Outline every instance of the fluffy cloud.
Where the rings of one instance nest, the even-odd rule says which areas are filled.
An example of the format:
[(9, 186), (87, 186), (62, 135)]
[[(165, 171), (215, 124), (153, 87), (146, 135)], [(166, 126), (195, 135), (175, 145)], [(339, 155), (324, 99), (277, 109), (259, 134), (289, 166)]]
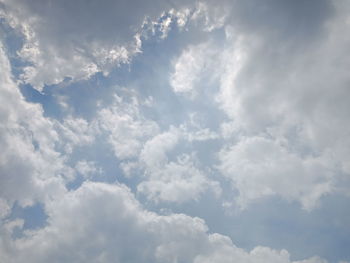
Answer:
[(171, 127), (169, 131), (157, 135), (145, 143), (140, 156), (141, 161), (146, 164), (147, 167), (150, 167), (150, 169), (156, 169), (162, 166), (168, 162), (167, 156), (167, 152), (171, 151), (178, 143), (180, 139), (181, 133), (177, 128)]
[(198, 200), (201, 194), (208, 190), (212, 190), (216, 195), (220, 195), (221, 189), (219, 183), (209, 179), (207, 174), (196, 166), (193, 160), (193, 156), (186, 154), (184, 154), (177, 157), (176, 161), (171, 161), (158, 167), (146, 167), (145, 172), (146, 179), (139, 184), (137, 188), (139, 192), (143, 193), (150, 199), (156, 202), (163, 201), (182, 203), (191, 200)]
[[(202, 171), (194, 155), (189, 153), (178, 154), (172, 153), (176, 147), (184, 141), (203, 141), (215, 138), (218, 136), (207, 129), (195, 128), (184, 125), (179, 128), (172, 126), (165, 132), (161, 132), (156, 122), (145, 117), (142, 113), (143, 106), (150, 107), (147, 103), (139, 100), (136, 94), (132, 94), (125, 97), (116, 95), (114, 104), (109, 107), (100, 110), (95, 121), (98, 125), (101, 134), (107, 134), (109, 143), (113, 148), (116, 158), (121, 162), (120, 166), (127, 177), (138, 175), (141, 181), (137, 187), (138, 192), (142, 193), (155, 202), (163, 201), (180, 203), (194, 199), (199, 199), (200, 195), (210, 188), (217, 196), (220, 192), (220, 185), (208, 178), (207, 171)], [(173, 155), (169, 160), (169, 155)]]
[(194, 154), (187, 153), (178, 155), (175, 159), (170, 161), (168, 157), (173, 150), (180, 142), (189, 137), (185, 130), (171, 127), (169, 131), (157, 135), (145, 143), (144, 147), (140, 155), (140, 166), (143, 167), (145, 179), (137, 187), (138, 191), (144, 194), (150, 199), (156, 202), (163, 201), (180, 203), (194, 199), (198, 200), (201, 194), (208, 190), (212, 190), (216, 195), (220, 195), (221, 189), (219, 183), (210, 179), (207, 171), (201, 170)]
[[(214, 262), (263, 262), (290, 263), (289, 254), (286, 250), (276, 251), (266, 247), (256, 247), (250, 253), (235, 246), (229, 238), (218, 234), (208, 234), (208, 229), (203, 220), (180, 214), (160, 215), (144, 210), (125, 186), (89, 182), (83, 184), (80, 188), (67, 194), (63, 198), (53, 200), (46, 205), (46, 210), (49, 217), (47, 226), (39, 230), (24, 232), (24, 236), (11, 241), (9, 236), (15, 227), (21, 227), (20, 222), (13, 221), (2, 228), (0, 242), (0, 259), (5, 262), (34, 262), (38, 263), (47, 261), (56, 262), (145, 262)], [(302, 262), (322, 263), (326, 261), (317, 258), (313, 258)]]
[[(312, 39), (300, 46), (292, 46), (288, 43), (280, 42), (271, 43), (270, 39), (258, 34), (253, 36), (247, 35), (240, 36), (236, 41), (236, 46), (232, 50), (232, 57), (239, 60), (225, 59), (227, 67), (221, 79), (221, 92), (218, 98), (224, 110), (233, 121), (234, 127), (231, 131), (251, 135), (258, 135), (263, 133), (277, 141), (285, 140), (303, 164), (310, 163), (310, 156), (314, 156), (320, 171), (316, 172), (312, 169), (305, 176), (309, 182), (309, 194), (316, 199), (321, 196), (320, 191), (326, 193), (332, 189), (328, 183), (320, 188), (320, 181), (314, 179), (315, 174), (326, 179), (325, 174), (330, 172), (334, 178), (341, 172), (350, 173), (347, 169), (349, 160), (346, 153), (349, 146), (348, 134), (350, 130), (347, 116), (350, 109), (346, 99), (349, 95), (347, 85), (349, 78), (340, 65), (348, 65), (350, 60), (342, 55), (346, 50), (346, 44), (350, 40), (343, 35), (348, 29), (347, 17), (340, 6), (336, 5), (337, 16), (332, 19), (324, 21), (324, 32), (320, 35), (315, 36), (319, 41), (316, 47)], [(289, 178), (295, 178), (301, 172), (297, 172), (299, 164), (292, 161), (287, 165), (281, 165), (281, 177), (286, 176), (284, 169), (293, 164), (296, 170), (290, 174)], [(264, 178), (271, 178), (276, 171), (273, 165), (264, 169), (268, 174)], [(268, 159), (272, 152), (266, 152), (260, 156)], [(276, 161), (284, 156), (285, 152), (273, 157)], [(234, 35), (236, 31), (229, 28), (229, 37)], [(237, 149), (247, 143), (243, 141), (237, 145)], [(264, 182), (258, 186), (264, 189)], [(333, 169), (341, 166), (341, 170)], [(313, 193), (316, 188), (318, 194)], [(304, 199), (302, 203), (307, 206)], [(260, 148), (258, 143), (255, 147)]]
[[(289, 227), (295, 225), (307, 244), (316, 231), (328, 233), (320, 219), (324, 210), (311, 211), (322, 199), (326, 205), (338, 203), (339, 193), (349, 195), (350, 145), (348, 70), (350, 63), (348, 56), (349, 39), (349, 4), (345, 1), (281, 1), (277, 0), (217, 1), (116, 1), (46, 1), (0, 0), (0, 30), (9, 49), (0, 52), (0, 261), (9, 262), (238, 262), (325, 263), (323, 259), (314, 257), (301, 261), (292, 261), (284, 245), (298, 257), (325, 248), (327, 257), (348, 260), (346, 252), (339, 256), (333, 248), (343, 241), (339, 232), (329, 234), (330, 238), (306, 248), (299, 244), (279, 243), (276, 232), (281, 232), (289, 238)], [(155, 210), (168, 211), (172, 209), (203, 215), (214, 230), (233, 236), (245, 249), (237, 247), (229, 237), (211, 232), (202, 219), (181, 214), (151, 212), (144, 209), (134, 194)], [(249, 209), (226, 215), (218, 204), (229, 204), (233, 197), (241, 208)], [(337, 231), (345, 229), (346, 213), (328, 224)], [(246, 228), (258, 213), (264, 224), (237, 232), (237, 228)], [(53, 107), (62, 107), (60, 120), (48, 116)], [(300, 203), (309, 213), (297, 210), (297, 206), (287, 204), (284, 200)], [(272, 196), (283, 199), (283, 210), (271, 200)], [(315, 222), (310, 235), (303, 221)], [(260, 215), (268, 205), (272, 215)], [(122, 63), (131, 63), (119, 69), (111, 70)], [(265, 204), (249, 205), (264, 198)], [(135, 57), (143, 47), (146, 54)], [(280, 251), (258, 245), (276, 246)], [(122, 180), (127, 185), (108, 183)], [(16, 82), (30, 84), (21, 86), (22, 94)], [(42, 223), (36, 216), (48, 219)], [(5, 53), (11, 58), (12, 67)]]
[(122, 97), (115, 95), (115, 101), (113, 105), (107, 108), (104, 108), (99, 111), (97, 118), (98, 126), (101, 132), (108, 135), (109, 141), (113, 148), (115, 154), (120, 160), (137, 157), (142, 149), (142, 144), (145, 140), (158, 132), (159, 128), (157, 123), (144, 117), (140, 109), (140, 103), (136, 97), (132, 96), (128, 102)]
[(97, 174), (102, 172), (101, 168), (99, 169), (97, 168), (95, 163), (91, 161), (82, 160), (76, 163), (75, 170), (76, 168), (77, 172), (84, 176), (84, 178), (89, 178), (93, 176), (91, 175)]
[(62, 181), (65, 176), (69, 176), (70, 172), (69, 168), (65, 166), (64, 160), (55, 149), (55, 146), (58, 142), (58, 135), (54, 128), (54, 123), (43, 116), (42, 108), (38, 105), (29, 103), (25, 101), (18, 88), (12, 80), (10, 64), (3, 51), (3, 47), (0, 45), (0, 64), (2, 70), (0, 76), (0, 114), (0, 146), (1, 150), (0, 165), (0, 174), (1, 210), (0, 214), (6, 214), (3, 210), (9, 205), (11, 207), (14, 201), (18, 201), (22, 205), (29, 205), (35, 200), (41, 200), (47, 196), (58, 194), (65, 191)]
[[(273, 262), (286, 263), (291, 262), (289, 253), (285, 250), (278, 251), (271, 249), (267, 247), (256, 247), (248, 253), (244, 250), (235, 246), (230, 239), (217, 234), (209, 235), (211, 246), (206, 254), (197, 256), (194, 261), (196, 263), (202, 262), (207, 263), (211, 262), (226, 263), (232, 262), (232, 261), (245, 263), (247, 262), (258, 263)], [(292, 261), (295, 263), (325, 263), (328, 262), (318, 257), (314, 257), (301, 261)]]
[[(299, 200), (304, 208), (311, 209), (321, 196), (330, 192), (344, 192), (338, 182), (341, 173), (349, 174), (349, 160), (348, 156), (349, 142), (348, 135), (350, 128), (347, 116), (350, 110), (347, 100), (349, 96), (347, 85), (349, 79), (346, 69), (350, 59), (346, 56), (349, 39), (346, 33), (349, 29), (347, 6), (344, 2), (332, 3), (322, 2), (317, 8), (317, 12), (301, 1), (292, 6), (301, 12), (294, 13), (286, 9), (288, 5), (281, 5), (271, 0), (269, 5), (260, 4), (257, 11), (261, 20), (243, 17), (239, 12), (246, 13), (253, 0), (245, 3), (235, 3), (230, 16), (226, 18), (224, 25), (226, 39), (223, 44), (206, 42), (187, 47), (174, 63), (174, 72), (169, 81), (175, 92), (189, 94), (193, 100), (193, 94), (201, 93), (199, 100), (203, 100), (203, 94), (216, 94), (215, 98), (218, 106), (227, 116), (227, 122), (221, 123), (222, 135), (227, 141), (220, 155), (221, 169), (224, 175), (229, 174), (240, 194), (240, 203), (272, 194), (277, 194), (288, 199)], [(303, 182), (308, 181), (302, 188), (282, 192), (284, 188), (278, 182), (283, 179), (291, 182), (302, 173), (307, 179), (298, 178)], [(303, 17), (309, 13), (307, 28), (295, 29), (291, 24), (298, 16)], [(255, 164), (253, 155), (247, 156), (245, 152), (256, 150), (260, 160)], [(277, 11), (285, 15), (268, 19), (268, 14)], [(262, 153), (260, 148), (272, 146), (272, 152)], [(254, 181), (255, 177), (251, 170), (258, 171), (260, 180)], [(270, 138), (264, 147), (260, 144), (265, 138)], [(270, 167), (263, 160), (273, 160)], [(271, 27), (274, 19), (278, 20), (276, 26)], [(215, 86), (220, 86), (219, 91), (215, 91)], [(242, 179), (251, 176), (254, 180)], [(245, 187), (243, 181), (250, 182)], [(288, 161), (288, 165), (281, 164)], [(207, 85), (209, 79), (211, 84)]]
[(73, 118), (72, 116), (68, 116), (61, 122), (55, 120), (55, 129), (59, 132), (60, 138), (63, 142), (64, 148), (64, 152), (68, 154), (72, 152), (74, 148), (78, 146), (89, 145), (93, 143), (98, 132), (98, 127), (96, 127), (96, 123), (93, 121), (89, 124), (85, 119), (79, 118)]
[[(211, 68), (216, 66), (212, 64), (215, 63), (214, 57), (217, 55), (217, 50), (214, 49), (212, 43), (202, 43), (202, 44), (190, 46), (186, 48), (178, 58), (174, 62), (174, 72), (171, 76), (170, 83), (175, 93), (183, 94), (193, 99), (199, 92), (198, 87), (201, 83), (201, 79), (203, 76), (212, 74)], [(214, 78), (211, 75), (210, 78)]]
[(275, 141), (261, 137), (251, 137), (241, 139), (238, 143), (227, 149), (221, 150), (219, 157), (221, 162), (220, 171), (233, 182), (233, 186), (239, 191), (238, 203), (243, 208), (253, 200), (272, 195), (278, 195), (288, 200), (299, 200), (305, 209), (309, 209), (313, 208), (320, 197), (332, 191), (333, 185), (333, 172), (327, 163), (327, 158), (308, 156), (302, 157), (290, 151), (288, 145), (282, 145)]

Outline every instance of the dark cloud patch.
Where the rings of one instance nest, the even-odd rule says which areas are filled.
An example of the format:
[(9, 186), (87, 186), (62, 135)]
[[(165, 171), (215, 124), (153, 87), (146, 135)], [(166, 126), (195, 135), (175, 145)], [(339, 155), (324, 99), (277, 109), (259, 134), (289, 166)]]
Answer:
[[(308, 41), (322, 32), (325, 22), (333, 15), (334, 11), (331, 1), (323, 0), (319, 1), (313, 0), (300, 0), (292, 1), (284, 0), (280, 1), (276, 0), (269, 0), (261, 1), (250, 0), (246, 1), (236, 1), (232, 8), (232, 13), (231, 17), (233, 25), (239, 25), (245, 33), (247, 31), (255, 34), (264, 35), (272, 38), (271, 41), (299, 41), (303, 42)], [(276, 43), (271, 42), (272, 45)]]

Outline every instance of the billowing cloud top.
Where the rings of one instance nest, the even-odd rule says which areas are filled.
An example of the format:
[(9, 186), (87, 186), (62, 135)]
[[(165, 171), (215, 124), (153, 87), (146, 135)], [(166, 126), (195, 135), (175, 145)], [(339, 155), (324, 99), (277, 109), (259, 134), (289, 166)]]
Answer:
[(0, 0), (0, 262), (157, 262), (322, 263), (350, 263), (350, 211), (349, 207), (350, 179), (350, 76), (348, 72), (350, 67), (350, 4), (348, 0), (301, 1), (259, 0), (236, 1), (187, 0), (161, 1), (154, 0), (140, 1), (107, 0), (97, 1)]

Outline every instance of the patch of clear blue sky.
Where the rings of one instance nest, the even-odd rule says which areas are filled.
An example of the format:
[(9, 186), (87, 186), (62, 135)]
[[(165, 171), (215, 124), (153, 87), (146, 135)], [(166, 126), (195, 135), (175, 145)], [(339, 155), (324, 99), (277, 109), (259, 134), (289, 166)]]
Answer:
[(18, 238), (23, 236), (23, 231), (26, 230), (32, 230), (41, 228), (45, 226), (47, 222), (47, 218), (48, 218), (41, 203), (37, 203), (32, 206), (24, 207), (21, 206), (16, 203), (13, 206), (10, 215), (4, 220), (8, 220), (23, 219), (24, 221), (23, 228), (16, 227), (14, 230), (13, 234), (14, 238)]

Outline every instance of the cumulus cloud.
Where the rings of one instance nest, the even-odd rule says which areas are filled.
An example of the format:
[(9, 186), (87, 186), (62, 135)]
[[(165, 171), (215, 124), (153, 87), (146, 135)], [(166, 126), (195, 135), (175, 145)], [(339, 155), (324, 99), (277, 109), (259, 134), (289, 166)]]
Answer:
[[(319, 175), (331, 170), (334, 178), (340, 171), (333, 170), (334, 167), (341, 167), (343, 172), (349, 173), (346, 169), (349, 160), (344, 158), (345, 148), (348, 148), (348, 139), (346, 134), (350, 131), (346, 115), (349, 111), (348, 104), (344, 99), (349, 96), (347, 87), (348, 75), (337, 64), (349, 64), (348, 59), (342, 55), (349, 40), (343, 36), (348, 27), (342, 10), (337, 9), (338, 15), (324, 23), (324, 33), (317, 37), (319, 41), (316, 47), (311, 40), (301, 46), (291, 46), (287, 43), (281, 41), (272, 44), (270, 40), (264, 36), (241, 36), (236, 42), (238, 46), (232, 49), (233, 57), (243, 58), (234, 62), (230, 58), (226, 59), (228, 67), (221, 79), (221, 90), (219, 98), (224, 110), (233, 121), (234, 127), (231, 131), (253, 135), (264, 133), (276, 140), (287, 140), (295, 152), (304, 163), (309, 161), (308, 155), (320, 156), (322, 171), (317, 173)], [(309, 189), (310, 195), (313, 187), (318, 188), (318, 183), (314, 183)], [(297, 174), (296, 170), (289, 178), (296, 178)], [(315, 172), (310, 172), (306, 177), (312, 178)], [(325, 186), (323, 191), (328, 192), (331, 188)], [(228, 36), (234, 35), (236, 31), (232, 31)], [(274, 175), (273, 169), (268, 172)], [(270, 152), (263, 155), (269, 156)]]
[(147, 166), (145, 170), (146, 179), (139, 184), (137, 188), (139, 192), (143, 193), (150, 199), (156, 202), (163, 201), (181, 203), (191, 200), (198, 200), (202, 194), (208, 190), (212, 190), (216, 195), (220, 195), (221, 189), (219, 183), (209, 179), (205, 171), (201, 171), (193, 161), (194, 157), (188, 154), (184, 154), (177, 157), (176, 161), (171, 161), (157, 167), (151, 167)]
[[(139, 192), (143, 193), (150, 199), (156, 202), (163, 201), (181, 203), (191, 200), (198, 200), (203, 193), (208, 190), (212, 190), (216, 195), (220, 195), (221, 189), (219, 183), (210, 179), (207, 171), (200, 169), (197, 159), (194, 153), (175, 154), (177, 158), (171, 158), (174, 160), (169, 160), (169, 155), (180, 142), (187, 139), (194, 139), (183, 129), (171, 127), (169, 131), (157, 135), (146, 142), (140, 155), (140, 165), (144, 170), (145, 180), (140, 183), (137, 188)], [(204, 139), (200, 135), (198, 139)]]
[(78, 146), (88, 145), (93, 143), (98, 132), (98, 128), (95, 122), (88, 123), (85, 119), (79, 118), (75, 118), (71, 116), (67, 116), (62, 122), (55, 121), (55, 128), (58, 130), (61, 140), (64, 141), (64, 149), (63, 149), (66, 154), (72, 153), (73, 149)]
[[(286, 199), (299, 199), (305, 208), (311, 208), (321, 196), (330, 192), (342, 192), (339, 185), (332, 185), (338, 180), (341, 173), (349, 174), (347, 157), (349, 127), (347, 117), (350, 110), (346, 98), (349, 97), (347, 85), (349, 78), (344, 70), (349, 62), (347, 56), (343, 57), (349, 39), (345, 33), (349, 28), (347, 6), (344, 2), (336, 3), (321, 2), (315, 11), (310, 3), (296, 2), (290, 10), (287, 5), (271, 1), (258, 6), (256, 12), (258, 17), (242, 16), (239, 12), (247, 14), (249, 6), (254, 5), (254, 0), (243, 3), (226, 4), (228, 9), (234, 7), (223, 25), (226, 39), (222, 45), (200, 43), (185, 49), (174, 64), (174, 72), (170, 79), (173, 90), (178, 93), (187, 93), (191, 99), (195, 93), (214, 94), (218, 107), (227, 115), (227, 121), (220, 124), (223, 138), (227, 141), (221, 153), (222, 170), (225, 175), (231, 173), (233, 178), (246, 172), (235, 170), (246, 160), (248, 168), (253, 160), (249, 157), (236, 156), (238, 149), (249, 141), (253, 142), (258, 137), (270, 138), (271, 145), (279, 145), (283, 140), (290, 149), (283, 149), (278, 155), (269, 157), (271, 153), (261, 153), (262, 163), (265, 157), (273, 159), (276, 165), (261, 167), (267, 173), (260, 178), (269, 178), (276, 183), (276, 190), (266, 189), (265, 183), (257, 184), (253, 189), (261, 189), (259, 194), (249, 187), (233, 186), (238, 188), (241, 197), (245, 195), (257, 198), (274, 193), (286, 197), (281, 189), (277, 191), (279, 178), (289, 178), (293, 180), (298, 177), (299, 167), (308, 166), (310, 162), (323, 172), (317, 172), (327, 183), (321, 187), (318, 180), (313, 179), (315, 171), (303, 173), (309, 179), (308, 190), (302, 190), (308, 192), (309, 198), (295, 195)], [(288, 172), (276, 170), (279, 158), (299, 159), (289, 164), (296, 170)], [(274, 12), (281, 13), (281, 16), (268, 16)], [(305, 28), (301, 26), (306, 20), (310, 22)], [(296, 21), (300, 24), (300, 28), (292, 25)], [(207, 85), (209, 73), (212, 85)], [(259, 142), (253, 146), (259, 151)], [(215, 86), (219, 86), (219, 91), (215, 90)], [(203, 94), (198, 100), (204, 99)]]
[(201, 79), (200, 78), (206, 73), (206, 65), (210, 65), (213, 66), (211, 60), (216, 51), (211, 48), (209, 43), (199, 44), (200, 45), (191, 46), (184, 50), (174, 63), (174, 72), (170, 79), (170, 83), (174, 91), (174, 92), (182, 94), (187, 95), (191, 98), (195, 97), (199, 91), (195, 88), (197, 87)]
[(215, 88), (217, 79), (220, 75), (220, 69), (222, 66), (218, 57), (223, 56), (220, 46), (221, 45), (218, 41), (210, 40), (203, 43), (187, 46), (182, 52), (173, 62), (173, 72), (170, 77), (170, 84), (174, 92), (180, 95), (182, 95), (192, 100), (198, 97), (206, 96), (211, 97)]
[[(314, 231), (327, 232), (315, 207), (349, 197), (350, 150), (349, 97), (349, 50), (349, 4), (345, 1), (282, 1), (276, 0), (218, 1), (204, 0), (200, 2), (182, 0), (170, 1), (46, 1), (0, 0), (1, 39), (9, 49), (0, 46), (0, 262), (241, 262), (326, 263), (324, 259), (316, 257), (295, 261), (303, 253), (309, 257), (327, 246), (327, 257), (338, 243), (320, 239), (308, 249), (297, 243), (282, 249), (284, 245), (275, 235), (298, 223), (316, 220)], [(263, 240), (253, 229), (243, 229), (244, 237), (235, 234), (240, 221), (257, 214), (274, 227)], [(338, 233), (346, 227), (343, 215), (326, 224), (337, 227), (330, 240), (341, 239)], [(220, 204), (230, 204), (233, 199), (242, 210), (226, 215)], [(203, 216), (213, 228), (209, 230), (203, 219), (182, 214), (171, 213), (173, 209)], [(60, 120), (49, 114), (54, 107), (62, 107)], [(273, 215), (259, 215), (269, 205)], [(281, 216), (281, 223), (275, 224), (276, 209)], [(300, 232), (303, 239), (309, 230), (304, 226)], [(152, 212), (145, 209), (136, 197), (145, 202)], [(274, 207), (275, 202), (283, 203), (283, 211), (279, 211), (281, 206)], [(349, 258), (337, 255), (337, 260)], [(297, 252), (292, 258), (288, 251)], [(222, 216), (212, 215), (213, 210)], [(242, 226), (249, 225), (250, 218)]]
[(58, 135), (54, 128), (54, 123), (44, 117), (42, 108), (38, 105), (26, 102), (12, 78), (10, 65), (2, 46), (0, 46), (0, 61), (1, 65), (0, 84), (1, 99), (0, 107), (1, 117), (0, 126), (0, 146), (1, 150), (0, 165), (0, 174), (1, 182), (0, 186), (1, 198), (1, 214), (6, 214), (7, 207), (12, 205), (16, 200), (23, 205), (28, 205), (32, 204), (34, 200), (43, 200), (46, 196), (55, 195), (65, 191), (62, 181), (65, 176), (69, 176), (70, 172), (69, 168), (65, 166), (64, 160), (56, 150), (54, 145), (58, 143)]
[(169, 131), (157, 135), (145, 143), (140, 156), (141, 161), (145, 163), (149, 167), (152, 169), (156, 169), (161, 166), (162, 166), (168, 162), (167, 156), (167, 152), (173, 149), (178, 143), (180, 139), (181, 133), (177, 128), (171, 127)]
[(233, 185), (239, 192), (238, 203), (243, 208), (253, 200), (272, 195), (278, 195), (288, 200), (296, 200), (300, 202), (306, 210), (313, 208), (320, 197), (332, 191), (333, 185), (333, 172), (327, 163), (327, 158), (310, 156), (302, 157), (290, 151), (288, 145), (282, 145), (275, 141), (261, 137), (251, 137), (241, 139), (237, 144), (221, 151), (219, 157), (221, 162), (220, 171), (232, 181)]
[[(126, 176), (131, 177), (137, 175), (141, 180), (136, 189), (152, 201), (157, 202), (161, 201), (182, 203), (194, 199), (198, 199), (206, 190), (213, 190), (217, 196), (220, 192), (220, 188), (219, 183), (208, 178), (207, 171), (202, 171), (193, 153), (177, 153), (172, 154), (176, 147), (185, 141), (203, 141), (217, 138), (217, 135), (208, 129), (194, 128), (189, 125), (183, 125), (179, 128), (171, 126), (168, 131), (162, 132), (156, 122), (145, 117), (142, 113), (142, 106), (150, 107), (147, 103), (141, 101), (137, 98), (137, 94), (130, 94), (126, 96), (127, 97), (115, 95), (115, 101), (111, 106), (101, 109), (94, 121), (97, 125), (100, 134), (107, 134), (109, 143), (113, 148), (116, 158), (121, 162), (120, 166)], [(168, 155), (172, 155), (171, 159)]]
[(131, 101), (127, 101), (122, 97), (115, 95), (115, 100), (113, 105), (107, 108), (101, 109), (98, 113), (97, 122), (101, 132), (107, 134), (109, 141), (113, 148), (115, 154), (120, 160), (137, 157), (141, 150), (143, 141), (150, 137), (158, 132), (159, 128), (156, 122), (147, 119), (140, 110), (140, 104), (137, 98), (133, 96), (131, 97)]
[(76, 168), (77, 172), (84, 176), (84, 178), (86, 178), (88, 179), (92, 177), (92, 175), (101, 173), (101, 168), (96, 167), (96, 164), (92, 161), (80, 160), (82, 161), (77, 162), (76, 166), (75, 164), (75, 170)]
[[(122, 185), (115, 185), (100, 183), (86, 182), (78, 189), (67, 194), (61, 199), (54, 199), (45, 206), (49, 217), (47, 226), (39, 230), (25, 232), (23, 237), (12, 240), (9, 236), (14, 226), (10, 227), (15, 221), (7, 224), (1, 229), (0, 250), (0, 260), (7, 262), (45, 262), (49, 261), (54, 262), (126, 262), (214, 262), (267, 262), (290, 262), (289, 253), (285, 250), (278, 251), (265, 247), (257, 247), (249, 252), (235, 246), (228, 237), (217, 234), (209, 234), (207, 226), (201, 219), (180, 214), (160, 215), (143, 209), (128, 188)], [(304, 262), (322, 263), (327, 261), (316, 258), (312, 258)], [(22, 224), (17, 224), (18, 228)]]

